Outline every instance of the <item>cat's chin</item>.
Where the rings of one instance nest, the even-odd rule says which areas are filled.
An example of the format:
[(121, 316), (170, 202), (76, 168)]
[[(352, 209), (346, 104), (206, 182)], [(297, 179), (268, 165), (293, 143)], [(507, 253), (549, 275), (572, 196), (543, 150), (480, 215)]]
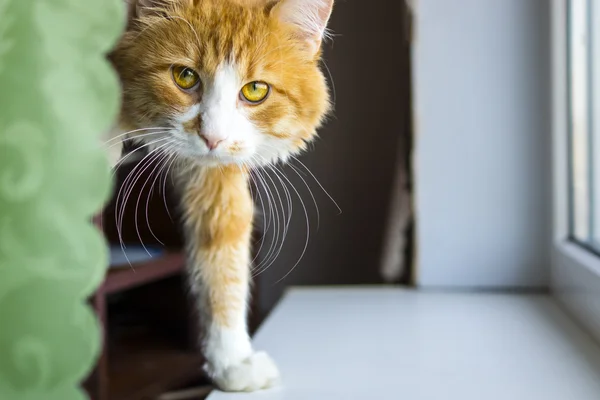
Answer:
[(263, 151), (255, 152), (250, 151), (233, 155), (226, 152), (207, 152), (199, 149), (181, 148), (176, 150), (180, 158), (192, 165), (200, 167), (219, 167), (234, 166), (256, 168), (264, 167), (282, 162), (286, 162), (290, 155), (289, 153), (272, 151), (268, 152)]
[(252, 157), (245, 157), (222, 155), (204, 154), (200, 155), (196, 154), (182, 154), (183, 158), (191, 164), (200, 167), (213, 167), (242, 166), (255, 166), (256, 163), (252, 162)]

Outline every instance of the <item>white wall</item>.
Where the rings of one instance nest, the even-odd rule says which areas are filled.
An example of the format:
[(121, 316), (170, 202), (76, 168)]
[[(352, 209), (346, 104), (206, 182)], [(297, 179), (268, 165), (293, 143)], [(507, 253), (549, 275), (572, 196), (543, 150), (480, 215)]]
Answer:
[(413, 62), (414, 78), (416, 150), (415, 154), (417, 233), (417, 282), (423, 286), (490, 287), (540, 287), (548, 284), (550, 224), (550, 52), (550, 2), (545, 0), (416, 0), (416, 36)]

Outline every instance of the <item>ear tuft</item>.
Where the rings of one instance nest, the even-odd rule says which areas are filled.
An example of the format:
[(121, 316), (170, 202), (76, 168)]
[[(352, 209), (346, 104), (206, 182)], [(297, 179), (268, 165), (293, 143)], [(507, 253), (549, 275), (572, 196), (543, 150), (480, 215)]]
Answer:
[(161, 9), (165, 6), (165, 1), (161, 0), (132, 0), (136, 2), (136, 16), (140, 17), (157, 14), (160, 14)]
[(185, 1), (192, 1), (190, 0), (124, 0), (128, 5), (129, 15), (130, 19), (143, 17), (153, 15), (161, 15), (166, 11), (164, 10), (172, 6), (173, 6), (177, 3), (182, 3)]
[(333, 8), (334, 0), (282, 0), (273, 8), (273, 12), (281, 21), (295, 26), (301, 39), (306, 40), (311, 49), (315, 54), (319, 49), (323, 38), (327, 36), (327, 25)]

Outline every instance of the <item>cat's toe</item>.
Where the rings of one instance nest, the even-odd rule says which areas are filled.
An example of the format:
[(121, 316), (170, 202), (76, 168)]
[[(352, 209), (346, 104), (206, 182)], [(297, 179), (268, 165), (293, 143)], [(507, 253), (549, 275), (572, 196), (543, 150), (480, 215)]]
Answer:
[(277, 367), (273, 360), (264, 352), (256, 352), (244, 360), (239, 364), (228, 367), (220, 373), (215, 374), (213, 378), (215, 384), (222, 390), (232, 392), (249, 392), (272, 387), (278, 384), (280, 379), (280, 375)]

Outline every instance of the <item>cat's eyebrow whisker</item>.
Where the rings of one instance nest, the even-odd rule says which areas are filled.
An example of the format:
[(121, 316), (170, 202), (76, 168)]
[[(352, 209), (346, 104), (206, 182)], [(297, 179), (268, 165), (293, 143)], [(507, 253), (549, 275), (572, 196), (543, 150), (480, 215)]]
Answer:
[(149, 23), (145, 20), (138, 20), (138, 23), (140, 23), (140, 25), (144, 25), (143, 29), (142, 29), (138, 31), (136, 36), (133, 41), (137, 41), (138, 38), (147, 30), (153, 27), (154, 25), (155, 24), (159, 22), (160, 21), (161, 22), (164, 20), (157, 20), (153, 23)]
[(115, 136), (104, 142), (106, 144), (110, 143), (110, 142), (133, 133), (150, 130), (168, 130), (172, 128), (166, 127), (150, 127), (148, 128), (142, 128), (129, 131)]
[(255, 42), (257, 43), (256, 50), (258, 52), (262, 52), (262, 50), (264, 47), (266, 43), (266, 40), (270, 34), (269, 31), (262, 36), (260, 40), (257, 40), (255, 37)]
[[(291, 48), (292, 46), (291, 44), (287, 44), (283, 45), (280, 43), (278, 46), (272, 49), (266, 53), (261, 55), (261, 57), (255, 60), (254, 59), (251, 65), (250, 65), (248, 69), (250, 69), (254, 68), (257, 64), (261, 62), (268, 56), (272, 53), (279, 50)], [(284, 60), (279, 60), (282, 61)]]
[(197, 43), (200, 50), (202, 47), (202, 43), (196, 30), (189, 21), (182, 17), (178, 16), (171, 15), (170, 18), (173, 19), (181, 20), (186, 23), (194, 34), (197, 40)]

